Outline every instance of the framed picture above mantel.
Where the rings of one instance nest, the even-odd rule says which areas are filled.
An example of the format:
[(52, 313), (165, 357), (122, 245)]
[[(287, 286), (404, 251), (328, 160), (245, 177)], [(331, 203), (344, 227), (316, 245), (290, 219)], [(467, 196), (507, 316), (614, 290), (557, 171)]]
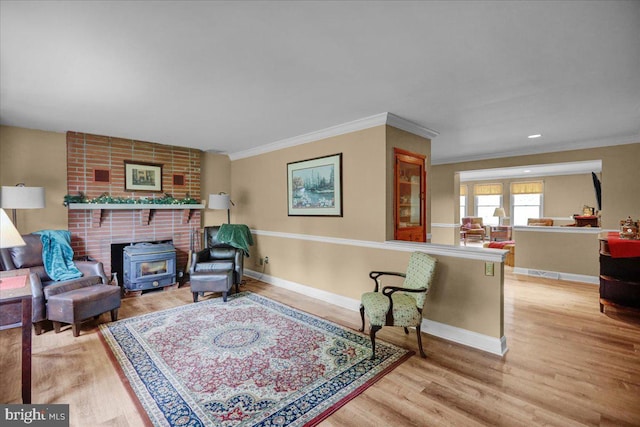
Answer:
[(162, 164), (144, 162), (129, 160), (124, 160), (125, 178), (125, 191), (162, 192)]
[(331, 216), (342, 217), (342, 153), (295, 162), (287, 163), (288, 197), (288, 216)]

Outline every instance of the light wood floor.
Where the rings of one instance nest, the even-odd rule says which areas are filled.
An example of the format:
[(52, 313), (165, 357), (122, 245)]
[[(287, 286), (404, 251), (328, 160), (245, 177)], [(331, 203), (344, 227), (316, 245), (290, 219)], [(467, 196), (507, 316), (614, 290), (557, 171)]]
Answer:
[[(505, 284), (505, 328), (509, 352), (502, 358), (426, 335), (423, 339), (428, 358), (412, 357), (324, 421), (321, 426), (424, 426), (439, 425), (462, 426), (486, 425), (525, 426), (540, 425), (563, 426), (583, 425), (622, 426), (640, 425), (640, 317), (613, 310), (604, 315), (599, 312), (597, 286), (512, 275), (507, 268)], [(100, 341), (95, 321), (83, 325), (80, 337), (74, 339), (69, 328), (56, 335), (52, 330), (34, 338), (33, 373), (33, 403), (70, 403), (71, 426), (140, 426), (142, 421)], [(354, 329), (359, 327), (359, 314), (250, 279), (244, 288)], [(19, 329), (0, 331), (0, 403), (20, 403), (20, 342)], [(192, 302), (188, 287), (124, 300), (119, 314), (122, 318)], [(378, 334), (379, 338), (416, 351), (415, 334), (405, 335), (401, 328), (384, 328)], [(100, 321), (107, 321), (109, 316), (104, 314)]]

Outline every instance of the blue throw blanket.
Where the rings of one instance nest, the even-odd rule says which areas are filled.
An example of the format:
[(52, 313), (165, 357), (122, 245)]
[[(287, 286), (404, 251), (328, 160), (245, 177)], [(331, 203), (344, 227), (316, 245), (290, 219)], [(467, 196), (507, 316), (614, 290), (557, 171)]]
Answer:
[(82, 273), (78, 270), (73, 262), (73, 250), (70, 244), (70, 232), (66, 230), (43, 230), (33, 233), (40, 235), (41, 240), (43, 247), (42, 257), (44, 266), (48, 276), (53, 280), (58, 281), (74, 279), (82, 276)]
[(249, 258), (249, 246), (253, 245), (253, 240), (249, 227), (243, 224), (222, 224), (217, 235), (217, 240), (221, 242), (242, 250), (245, 256)]

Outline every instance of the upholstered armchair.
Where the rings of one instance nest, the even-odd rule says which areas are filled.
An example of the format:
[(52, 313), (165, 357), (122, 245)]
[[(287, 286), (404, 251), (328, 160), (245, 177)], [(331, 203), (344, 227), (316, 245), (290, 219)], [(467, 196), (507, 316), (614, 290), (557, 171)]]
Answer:
[(220, 226), (204, 227), (204, 236), (205, 248), (194, 255), (190, 269), (190, 281), (194, 302), (197, 302), (198, 295), (206, 291), (217, 292), (222, 292), (224, 301), (226, 301), (227, 294), (234, 283), (238, 293), (243, 276), (244, 254), (243, 250), (219, 241)]
[(462, 220), (461, 231), (464, 235), (465, 242), (466, 244), (467, 239), (471, 237), (478, 239), (479, 238), (484, 242), (487, 232), (485, 227), (483, 224), (483, 219), (480, 217), (463, 217)]
[[(427, 293), (433, 281), (437, 260), (427, 254), (419, 252), (413, 252), (410, 258), (406, 273), (377, 271), (370, 272), (369, 276), (375, 282), (374, 291), (362, 294), (360, 309), (362, 324), (360, 331), (364, 331), (365, 323), (365, 313), (370, 323), (370, 336), (372, 347), (372, 354), (371, 359), (375, 359), (375, 333), (384, 326), (396, 326), (403, 327), (406, 334), (408, 334), (408, 327), (416, 327), (418, 345), (421, 357), (426, 358), (422, 345), (421, 332), (422, 312)], [(382, 286), (380, 279), (384, 275), (404, 277), (403, 286)]]
[[(117, 319), (117, 309), (120, 305), (120, 289), (116, 286), (109, 286), (108, 281), (101, 262), (91, 261), (73, 261), (74, 266), (82, 273), (81, 277), (65, 280), (56, 281), (49, 277), (44, 265), (43, 256), (43, 246), (40, 235), (35, 234), (22, 235), (26, 246), (9, 248), (0, 250), (0, 256), (4, 270), (29, 269), (32, 294), (32, 319), (37, 336), (41, 334), (44, 326), (48, 320), (53, 321), (57, 331), (59, 331), (59, 322), (69, 323), (73, 325), (74, 335), (77, 336), (79, 323), (84, 320), (112, 310), (112, 321)], [(59, 311), (55, 306), (60, 302)]]

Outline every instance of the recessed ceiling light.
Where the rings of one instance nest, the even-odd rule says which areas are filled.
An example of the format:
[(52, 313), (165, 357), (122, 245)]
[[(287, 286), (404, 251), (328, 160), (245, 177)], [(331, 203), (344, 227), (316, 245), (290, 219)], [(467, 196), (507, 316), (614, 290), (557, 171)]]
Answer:
[(522, 172), (526, 173), (530, 173), (532, 171), (529, 169), (527, 169)]
[(529, 135), (528, 138), (531, 139), (539, 138), (543, 135), (539, 134), (531, 134), (533, 135)]

